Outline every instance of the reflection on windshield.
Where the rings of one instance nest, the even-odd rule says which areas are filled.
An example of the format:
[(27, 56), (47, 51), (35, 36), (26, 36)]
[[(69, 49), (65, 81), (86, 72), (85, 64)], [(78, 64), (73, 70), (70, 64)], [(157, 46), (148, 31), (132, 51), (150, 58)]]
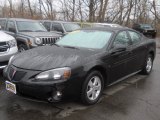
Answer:
[(66, 32), (70, 32), (80, 29), (80, 26), (78, 24), (70, 23), (63, 23), (64, 27), (66, 31)]
[(47, 31), (42, 24), (38, 22), (35, 22), (31, 21), (33, 22), (27, 21), (18, 21), (17, 23), (17, 27), (19, 32), (42, 32)]
[(111, 38), (112, 33), (111, 32), (103, 31), (86, 31), (82, 30), (84, 31), (75, 31), (71, 33), (70, 33), (61, 39), (55, 44), (57, 44), (61, 46), (79, 47), (92, 49), (101, 49), (108, 43), (110, 38)]

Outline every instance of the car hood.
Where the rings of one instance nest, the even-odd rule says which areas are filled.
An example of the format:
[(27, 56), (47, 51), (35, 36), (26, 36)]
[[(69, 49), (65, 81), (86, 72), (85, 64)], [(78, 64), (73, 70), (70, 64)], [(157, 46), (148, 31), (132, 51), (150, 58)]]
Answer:
[(81, 64), (85, 57), (86, 58), (95, 54), (96, 52), (91, 50), (83, 49), (77, 49), (54, 46), (42, 46), (44, 47), (40, 47), (32, 49), (16, 55), (12, 61), (12, 64), (17, 67), (19, 68), (33, 70), (39, 70), (43, 71), (56, 68), (67, 67), (71, 67), (77, 63)]
[(5, 42), (15, 39), (15, 38), (10, 35), (7, 34), (1, 31), (0, 32), (0, 37), (1, 35), (0, 42)]
[(31, 37), (60, 37), (62, 35), (52, 32), (20, 32), (20, 34)]

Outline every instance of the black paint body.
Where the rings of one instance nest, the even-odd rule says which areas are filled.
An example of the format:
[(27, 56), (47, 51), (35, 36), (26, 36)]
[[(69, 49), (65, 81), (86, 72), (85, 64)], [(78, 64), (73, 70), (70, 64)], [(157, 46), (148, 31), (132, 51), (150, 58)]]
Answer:
[[(62, 91), (63, 95), (80, 95), (82, 86), (85, 80), (86, 75), (91, 71), (96, 69), (101, 72), (105, 79), (105, 85), (109, 85), (126, 76), (140, 70), (144, 67), (147, 55), (151, 52), (155, 58), (156, 46), (154, 40), (144, 37), (142, 34), (140, 43), (133, 45), (132, 44), (128, 47), (127, 47), (125, 51), (113, 54), (112, 44), (114, 40), (116, 35), (121, 31), (129, 31), (127, 30), (135, 31), (127, 28), (113, 28), (115, 29), (109, 28), (110, 29), (104, 28), (88, 28), (87, 30), (113, 31), (113, 34), (108, 45), (104, 48), (100, 50), (83, 49), (79, 49), (67, 48), (59, 46), (46, 46), (40, 47), (30, 50), (24, 52), (16, 55), (9, 66), (4, 71), (4, 76), (9, 80), (16, 84), (17, 88), (18, 94), (30, 96), (30, 97), (46, 99), (55, 91), (59, 90)], [(44, 71), (57, 68), (61, 68), (64, 67), (71, 67), (71, 75), (70, 79), (65, 82), (54, 81), (52, 80), (46, 82), (44, 81), (36, 81), (35, 78), (36, 75)], [(10, 69), (15, 69), (16, 71), (15, 75), (12, 78), (12, 71), (14, 71)]]

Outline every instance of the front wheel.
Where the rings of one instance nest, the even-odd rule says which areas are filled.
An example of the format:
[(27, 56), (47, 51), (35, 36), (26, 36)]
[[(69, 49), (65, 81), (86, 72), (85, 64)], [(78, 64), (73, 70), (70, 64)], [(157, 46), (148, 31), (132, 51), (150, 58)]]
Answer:
[(91, 72), (88, 76), (87, 76), (85, 81), (82, 87), (82, 90), (81, 99), (84, 104), (91, 105), (97, 103), (102, 93), (104, 85), (104, 82), (103, 77), (100, 72), (96, 71)]
[(27, 46), (24, 44), (19, 44), (18, 46), (18, 50), (19, 52), (23, 52), (23, 51), (27, 50)]
[(142, 71), (143, 74), (148, 75), (151, 73), (153, 66), (153, 56), (150, 54), (149, 54), (146, 60), (145, 65)]

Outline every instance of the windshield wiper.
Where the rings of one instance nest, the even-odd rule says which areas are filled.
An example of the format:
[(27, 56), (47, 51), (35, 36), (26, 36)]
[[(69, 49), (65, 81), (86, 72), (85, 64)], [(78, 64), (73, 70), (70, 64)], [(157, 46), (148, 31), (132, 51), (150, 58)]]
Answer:
[(20, 32), (34, 32), (31, 30), (20, 30)]
[(53, 43), (49, 45), (54, 46), (52, 45), (59, 47), (60, 47), (60, 45)]
[(36, 30), (38, 31), (34, 31), (37, 32), (47, 32), (43, 30)]
[(79, 49), (79, 48), (71, 46), (62, 46), (65, 48), (77, 49)]

